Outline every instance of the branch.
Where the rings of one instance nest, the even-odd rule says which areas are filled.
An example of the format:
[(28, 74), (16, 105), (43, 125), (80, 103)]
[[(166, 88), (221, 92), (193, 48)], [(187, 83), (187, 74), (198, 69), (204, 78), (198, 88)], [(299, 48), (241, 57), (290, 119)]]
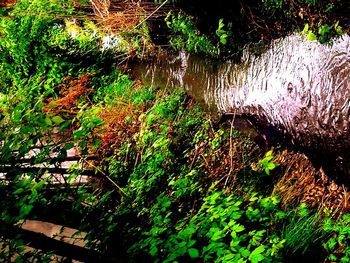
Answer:
[(38, 233), (20, 228), (15, 226), (9, 225), (3, 226), (5, 225), (1, 224), (0, 231), (0, 236), (10, 239), (18, 239), (18, 235), (28, 246), (34, 248), (39, 249), (45, 252), (53, 252), (57, 255), (74, 259), (84, 262), (107, 262), (111, 259), (104, 258), (101, 254), (96, 251), (75, 245), (66, 243), (46, 236), (44, 234)]
[[(55, 174), (71, 174), (73, 170), (66, 168), (53, 168), (33, 167), (20, 167), (2, 166), (4, 167), (0, 167), (0, 173), (12, 173), (16, 172), (29, 173), (42, 173), (47, 172)], [(100, 175), (96, 173), (96, 171), (95, 170), (87, 169), (83, 169), (79, 172), (80, 174), (78, 175), (84, 175), (94, 177), (100, 177)]]

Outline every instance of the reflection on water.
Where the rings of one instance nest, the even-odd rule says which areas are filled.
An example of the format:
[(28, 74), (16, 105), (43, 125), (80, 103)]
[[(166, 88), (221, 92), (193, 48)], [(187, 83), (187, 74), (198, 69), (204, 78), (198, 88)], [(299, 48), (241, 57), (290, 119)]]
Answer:
[(260, 56), (253, 56), (246, 52), (243, 57), (243, 62), (239, 64), (229, 61), (221, 62), (191, 55), (181, 52), (173, 58), (159, 56), (156, 61), (137, 64), (133, 69), (135, 74), (147, 84), (164, 87), (184, 86), (196, 100), (210, 112), (231, 113), (245, 116), (253, 120), (258, 127), (272, 127), (281, 133), (290, 136), (295, 144), (305, 149), (310, 149), (336, 155), (340, 162), (350, 162), (350, 37), (346, 35), (334, 41), (332, 45), (322, 45), (317, 42), (310, 42), (300, 35), (296, 34), (273, 42), (270, 49)]

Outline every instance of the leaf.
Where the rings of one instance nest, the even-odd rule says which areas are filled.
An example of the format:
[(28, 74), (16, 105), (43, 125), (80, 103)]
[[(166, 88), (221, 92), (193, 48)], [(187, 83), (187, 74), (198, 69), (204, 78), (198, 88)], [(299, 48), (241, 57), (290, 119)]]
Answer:
[(335, 237), (334, 239), (333, 237), (329, 239), (327, 243), (326, 243), (329, 249), (330, 250), (332, 251), (335, 247), (337, 244), (337, 240), (336, 242)]
[(265, 157), (269, 157), (272, 156), (273, 158), (273, 151), (272, 150), (268, 150), (270, 151), (266, 152)]
[(258, 246), (260, 247), (255, 248), (252, 252), (249, 257), (249, 259), (252, 263), (256, 263), (262, 261), (264, 259), (264, 255), (260, 254), (265, 251), (265, 246), (263, 245)]
[(70, 142), (66, 144), (65, 144), (63, 148), (65, 150), (69, 150), (73, 148), (74, 146), (75, 145), (71, 142)]
[(245, 227), (243, 225), (237, 224), (232, 227), (232, 231), (234, 231), (238, 233), (239, 232), (241, 232), (245, 230)]
[(17, 190), (12, 193), (15, 195), (17, 195), (22, 193), (26, 190), (22, 188), (18, 188)]
[(250, 251), (247, 249), (243, 247), (239, 250), (239, 251), (242, 256), (242, 257), (247, 258), (250, 256)]
[(63, 119), (59, 116), (54, 116), (52, 119), (53, 122), (58, 125), (62, 123), (63, 121), (64, 123), (64, 119)]
[(235, 255), (231, 253), (230, 254), (226, 254), (222, 259), (223, 262), (233, 262)]
[(75, 141), (81, 139), (83, 137), (84, 133), (85, 132), (81, 129), (77, 130), (73, 132), (73, 136)]
[(53, 125), (52, 124), (52, 123), (51, 119), (47, 116), (45, 118), (45, 123), (49, 126)]
[(339, 26), (339, 21), (337, 21), (334, 26), (334, 28), (336, 32), (338, 35), (342, 35), (343, 33), (342, 28), (343, 27)]
[(25, 205), (21, 207), (19, 213), (21, 218), (22, 218), (27, 215), (29, 214), (33, 207), (33, 205)]
[(233, 252), (237, 252), (237, 248), (239, 248), (240, 239), (239, 241), (239, 239), (237, 240), (232, 240), (230, 243), (230, 247)]
[(199, 257), (199, 253), (198, 249), (194, 248), (190, 248), (189, 247), (188, 252), (191, 258), (197, 258)]
[(158, 251), (157, 247), (153, 247), (150, 251), (151, 256), (155, 256), (156, 255)]
[(23, 134), (33, 134), (35, 131), (33, 127), (26, 125), (24, 127), (23, 125), (20, 129), (20, 133)]
[(303, 36), (307, 34), (309, 30), (309, 25), (307, 24), (305, 24), (303, 29), (301, 33)]
[(228, 35), (227, 34), (223, 34), (220, 38), (221, 45), (222, 44), (224, 45), (227, 44), (227, 39)]
[(188, 242), (188, 246), (193, 246), (196, 242), (196, 240), (191, 240)]
[(330, 29), (330, 27), (326, 24), (324, 25), (322, 25), (319, 29), (318, 31), (319, 35), (323, 36), (324, 35), (328, 33), (329, 33)]
[(267, 164), (267, 169), (272, 170), (278, 166), (274, 163), (272, 162), (271, 162)]
[(224, 232), (221, 230), (219, 230), (215, 232), (211, 238), (211, 240), (216, 241), (224, 237)]
[(310, 41), (316, 41), (317, 40), (317, 36), (311, 31), (308, 33), (307, 40)]
[(331, 262), (337, 262), (338, 260), (338, 259), (334, 254), (330, 254), (328, 258)]

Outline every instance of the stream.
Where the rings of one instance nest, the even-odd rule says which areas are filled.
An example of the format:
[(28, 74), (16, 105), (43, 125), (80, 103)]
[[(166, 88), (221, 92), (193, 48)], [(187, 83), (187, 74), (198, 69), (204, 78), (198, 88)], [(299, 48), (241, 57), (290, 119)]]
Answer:
[(307, 41), (305, 37), (298, 34), (294, 34), (287, 37), (274, 41), (266, 52), (260, 55), (252, 55), (248, 50), (244, 51), (241, 64), (230, 61), (222, 61), (180, 52), (175, 56), (160, 55), (152, 60), (133, 64), (132, 69), (133, 74), (145, 84), (151, 86), (174, 88), (179, 86), (185, 87), (206, 112), (238, 116), (252, 123), (261, 133), (265, 134), (267, 138), (277, 136), (280, 141), (287, 142), (308, 155), (318, 166), (322, 166), (331, 173), (335, 172), (350, 178), (350, 37), (346, 35), (334, 40), (331, 45), (320, 44), (316, 41)]

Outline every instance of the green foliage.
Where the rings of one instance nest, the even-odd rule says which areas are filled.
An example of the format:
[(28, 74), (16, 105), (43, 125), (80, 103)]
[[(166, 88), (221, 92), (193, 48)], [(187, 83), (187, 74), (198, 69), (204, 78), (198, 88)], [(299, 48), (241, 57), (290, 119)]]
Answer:
[(2, 51), (0, 56), (1, 66), (1, 77), (0, 90), (4, 89), (8, 84), (12, 83), (16, 87), (22, 85), (23, 80), (31, 76), (37, 70), (49, 76), (59, 77), (54, 80), (58, 81), (64, 76), (57, 76), (58, 72), (66, 64), (62, 60), (62, 55), (54, 52), (48, 52), (52, 49), (51, 44), (51, 35), (50, 30), (59, 27), (60, 21), (54, 17), (46, 16), (42, 15), (51, 7), (58, 14), (63, 13), (67, 15), (73, 10), (69, 5), (71, 1), (62, 1), (36, 0), (34, 1), (19, 1), (10, 17), (5, 16), (0, 18), (0, 33), (2, 36), (0, 39), (0, 48)]
[(268, 11), (279, 10), (277, 9), (282, 9), (283, 5), (283, 0), (262, 0), (264, 8)]
[[(135, 251), (149, 251), (150, 255), (157, 261), (170, 262), (182, 260), (186, 261), (200, 257), (205, 261), (216, 262), (244, 262), (249, 260), (251, 262), (258, 262), (262, 261), (267, 262), (278, 259), (280, 251), (283, 247), (284, 240), (275, 235), (270, 236), (265, 228), (273, 222), (275, 207), (278, 203), (278, 199), (257, 197), (253, 198), (247, 203), (240, 197), (233, 195), (226, 196), (221, 192), (214, 192), (207, 194), (197, 212), (193, 211), (188, 212), (185, 218), (174, 222), (172, 219), (173, 215), (170, 209), (175, 200), (170, 197), (163, 196), (151, 209), (151, 217), (154, 219), (152, 227), (149, 232), (145, 233), (145, 239), (133, 246), (132, 249), (133, 253), (138, 253)], [(248, 211), (258, 209), (263, 213), (252, 216)]]
[(330, 218), (326, 218), (324, 221), (324, 231), (330, 236), (327, 241), (323, 243), (323, 246), (328, 253), (328, 260), (334, 262), (349, 262), (350, 258), (350, 248), (349, 244), (350, 240), (350, 214), (344, 214), (339, 220), (335, 221)]
[(273, 12), (278, 11), (282, 11), (287, 13), (289, 10), (289, 8), (288, 7), (293, 5), (296, 3), (300, 3), (306, 5), (310, 7), (314, 7), (318, 6), (320, 1), (318, 0), (290, 0), (286, 1), (280, 0), (262, 0), (263, 6), (264, 7), (266, 11)]
[[(1, 17), (0, 32), (0, 139), (0, 169), (6, 169), (6, 180), (0, 182), (0, 260), (19, 255), (18, 260), (48, 261), (51, 254), (38, 251), (29, 255), (24, 250), (24, 244), (18, 237), (8, 241), (1, 233), (6, 228), (29, 218), (44, 217), (49, 213), (87, 233), (88, 246), (105, 254), (112, 253), (117, 241), (122, 240), (123, 249), (127, 250), (132, 261), (177, 262), (201, 261), (206, 262), (279, 262), (288, 253), (303, 254), (324, 236), (317, 223), (318, 217), (303, 206), (286, 212), (281, 209), (278, 197), (267, 192), (256, 192), (256, 185), (236, 185), (230, 189), (223, 187), (222, 178), (244, 177), (245, 168), (249, 167), (245, 157), (234, 156), (238, 169), (229, 171), (224, 159), (231, 140), (240, 139), (238, 146), (246, 143), (237, 132), (230, 133), (222, 127), (215, 128), (184, 91), (156, 92), (146, 87), (141, 87), (107, 63), (108, 52), (100, 48), (101, 38), (90, 35), (96, 30), (94, 23), (60, 19), (74, 11), (71, 2), (54, 0), (34, 1), (21, 0), (16, 6), (11, 17)], [(120, 139), (120, 143), (106, 159), (96, 161), (100, 173), (97, 182), (89, 181), (86, 187), (77, 187), (73, 184), (81, 172), (80, 162), (69, 168), (60, 188), (53, 184), (54, 175), (49, 173), (47, 167), (57, 167), (72, 147), (79, 147), (82, 162), (99, 147), (104, 125), (101, 112), (106, 106), (121, 107), (126, 105), (138, 112), (129, 113), (139, 116), (133, 120), (135, 131), (130, 136), (122, 137), (117, 130), (112, 138)], [(171, 40), (175, 49), (185, 48), (191, 52), (218, 55), (220, 47), (232, 41), (231, 25), (220, 19), (216, 32), (217, 46), (198, 32), (191, 17), (170, 13), (166, 21), (174, 35)], [(329, 260), (348, 260), (348, 219), (345, 215), (340, 221), (325, 220), (324, 231), (330, 236), (323, 246), (329, 254)], [(67, 76), (75, 80), (87, 72), (91, 75), (88, 94), (75, 99), (74, 110), (47, 108), (49, 104), (68, 94), (72, 87), (64, 81)], [(258, 163), (260, 168), (255, 174), (259, 178), (270, 174), (276, 167), (273, 154), (270, 150)], [(338, 24), (330, 27), (325, 24), (317, 32), (319, 37), (342, 31)], [(20, 164), (29, 156), (32, 167), (44, 163), (48, 165), (34, 172), (22, 171), (26, 167)], [(267, 1), (266, 4), (274, 8), (280, 8), (282, 1)], [(32, 155), (33, 146), (46, 142)], [(47, 9), (58, 16), (45, 15)], [(146, 38), (134, 40), (141, 45)], [(129, 122), (132, 117), (128, 116), (121, 121)], [(141, 28), (142, 34), (147, 35), (146, 28)]]
[(227, 25), (227, 29), (225, 29), (225, 25), (223, 19), (221, 19), (220, 18), (218, 27), (216, 31), (216, 35), (219, 37), (221, 45), (226, 45), (229, 39), (232, 35), (232, 30), (231, 32), (232, 27), (232, 23), (230, 23)]
[(322, 44), (330, 42), (331, 38), (342, 35), (343, 34), (342, 29), (342, 28), (337, 21), (334, 25), (330, 26), (328, 24), (324, 24), (319, 26), (317, 32), (315, 32), (310, 29), (308, 24), (305, 24), (305, 25), (301, 33), (302, 35), (306, 35), (309, 42), (310, 41), (315, 41), (317, 40)]
[(312, 6), (313, 7), (317, 5), (318, 3), (319, 5), (319, 0), (297, 0), (297, 2), (305, 4), (309, 6)]
[(103, 122), (97, 115), (99, 108), (95, 107), (91, 107), (91, 108), (87, 110), (83, 108), (77, 115), (75, 119), (79, 121), (80, 127), (73, 132), (73, 141), (78, 145), (81, 150), (81, 155), (87, 155), (89, 151), (89, 147), (97, 148), (100, 142), (100, 141), (95, 135), (96, 128), (103, 126)]
[(288, 255), (303, 255), (319, 245), (323, 241), (325, 234), (322, 230), (320, 215), (317, 213), (311, 213), (308, 209), (304, 203), (298, 207), (290, 211), (284, 215), (285, 219), (289, 222), (285, 226), (283, 230), (282, 235), (286, 241), (285, 246), (286, 249), (285, 252)]
[(266, 153), (264, 158), (260, 160), (259, 161), (258, 163), (263, 170), (267, 175), (270, 175), (270, 172), (276, 168), (279, 165), (272, 161), (274, 158), (274, 156), (272, 150), (271, 150)]
[(120, 73), (118, 70), (114, 70), (107, 75), (97, 75), (94, 79), (94, 83), (93, 87), (96, 88), (96, 92), (93, 97), (93, 101), (97, 103), (102, 103), (108, 105), (114, 105), (120, 103), (120, 99), (125, 102), (129, 101), (135, 105), (143, 105), (153, 101), (155, 97), (152, 89), (146, 87), (141, 89), (133, 88), (135, 83), (131, 80), (125, 75)]
[[(24, 242), (20, 240), (13, 240), (0, 237), (0, 261), (3, 262), (52, 262), (54, 254), (52, 253), (45, 253), (37, 249), (28, 250), (25, 246)], [(1, 225), (0, 228), (1, 230)]]
[[(26, 178), (22, 178), (18, 177), (14, 179), (9, 187), (11, 187), (11, 191), (5, 191), (2, 196), (2, 200), (13, 200), (14, 207), (6, 207), (5, 204), (1, 206), (2, 210), (0, 216), (2, 224), (13, 224), (19, 222), (20, 220), (28, 218), (34, 206), (39, 203), (43, 203), (47, 202), (43, 194), (43, 192), (46, 182), (45, 180), (41, 180), (37, 183), (33, 180), (37, 176), (31, 175)], [(3, 185), (3, 190), (8, 190)]]
[[(184, 49), (192, 53), (200, 53), (212, 55), (218, 55), (219, 51), (215, 45), (210, 41), (208, 37), (201, 35), (195, 26), (192, 18), (181, 13), (175, 14), (173, 12), (169, 12), (165, 20), (168, 27), (175, 35), (170, 38), (170, 46), (176, 50)], [(227, 35), (226, 31), (222, 31), (224, 26), (222, 21), (221, 28), (219, 23), (219, 35), (218, 35), (223, 42), (227, 41)]]
[[(276, 197), (262, 197), (256, 193), (246, 199), (236, 195), (225, 195), (222, 191), (206, 190), (203, 169), (199, 166), (189, 168), (187, 162), (180, 159), (184, 154), (174, 154), (174, 146), (181, 143), (183, 152), (189, 152), (191, 148), (208, 138), (212, 141), (211, 151), (216, 151), (224, 139), (220, 139), (224, 132), (220, 130), (211, 140), (208, 135), (211, 130), (203, 120), (197, 118), (196, 111), (189, 111), (181, 105), (184, 94), (176, 92), (170, 96), (160, 99), (149, 109), (145, 115), (140, 116), (141, 128), (135, 139), (137, 140), (136, 150), (142, 153), (139, 162), (130, 173), (127, 184), (124, 189), (128, 196), (116, 213), (120, 216), (137, 217), (128, 222), (139, 222), (134, 224), (121, 225), (117, 223), (116, 228), (122, 228), (126, 239), (130, 242), (129, 254), (136, 261), (148, 255), (151, 261), (159, 261), (166, 262), (195, 260), (200, 258), (206, 261), (228, 262), (234, 260), (257, 262), (278, 259), (284, 242), (278, 235), (271, 234), (265, 229), (274, 225), (279, 201)], [(120, 161), (114, 161), (110, 167), (118, 184), (125, 185), (126, 176), (124, 172), (128, 171)], [(192, 134), (192, 136), (182, 137), (186, 134)], [(133, 242), (130, 237), (134, 238)]]
[[(94, 67), (99, 69), (91, 80), (93, 89), (97, 90), (103, 99), (110, 94), (104, 91), (103, 82), (98, 81), (100, 76), (105, 74), (104, 59), (94, 41), (83, 39), (74, 40), (66, 34), (62, 17), (69, 16), (73, 6), (70, 1), (19, 1), (9, 17), (0, 17), (0, 76), (0, 109), (1, 113), (0, 126), (1, 146), (0, 151), (0, 170), (6, 172), (5, 179), (0, 181), (0, 226), (1, 245), (10, 249), (1, 250), (0, 258), (11, 258), (14, 254), (19, 261), (27, 262), (33, 260), (44, 261), (52, 255), (39, 250), (29, 254), (23, 250), (23, 243), (19, 237), (9, 240), (2, 237), (2, 231), (6, 232), (7, 226), (12, 226), (28, 218), (45, 217), (45, 211), (54, 212), (57, 207), (61, 210), (62, 204), (68, 200), (73, 200), (70, 212), (81, 218), (101, 210), (100, 203), (105, 204), (105, 193), (93, 192), (84, 188), (73, 188), (81, 171), (79, 162), (67, 170), (61, 188), (52, 183), (56, 180), (55, 174), (48, 173), (48, 169), (55, 169), (65, 159), (68, 150), (75, 146), (80, 146), (82, 160), (100, 143), (96, 132), (103, 124), (98, 115), (99, 108), (92, 106), (88, 95), (76, 100), (76, 112), (66, 112), (63, 108), (54, 113), (48, 108), (49, 101), (56, 100), (72, 88), (63, 80), (68, 76), (74, 79), (84, 73), (90, 73)], [(124, 79), (116, 70), (107, 78), (106, 83), (113, 83), (112, 79), (115, 75), (120, 76), (117, 80), (123, 88), (120, 93), (132, 96), (141, 103), (149, 98), (146, 92), (137, 96), (131, 94), (132, 81)], [(67, 224), (74, 224), (70, 215), (58, 214), (57, 218), (62, 217)], [(89, 223), (80, 224), (76, 226), (88, 229), (92, 232)], [(25, 168), (37, 165), (41, 168), (32, 171)], [(97, 242), (95, 238), (91, 238), (91, 244)], [(46, 15), (51, 10), (55, 15)], [(62, 92), (61, 88), (66, 86), (67, 90)], [(29, 159), (28, 164), (21, 162)]]

